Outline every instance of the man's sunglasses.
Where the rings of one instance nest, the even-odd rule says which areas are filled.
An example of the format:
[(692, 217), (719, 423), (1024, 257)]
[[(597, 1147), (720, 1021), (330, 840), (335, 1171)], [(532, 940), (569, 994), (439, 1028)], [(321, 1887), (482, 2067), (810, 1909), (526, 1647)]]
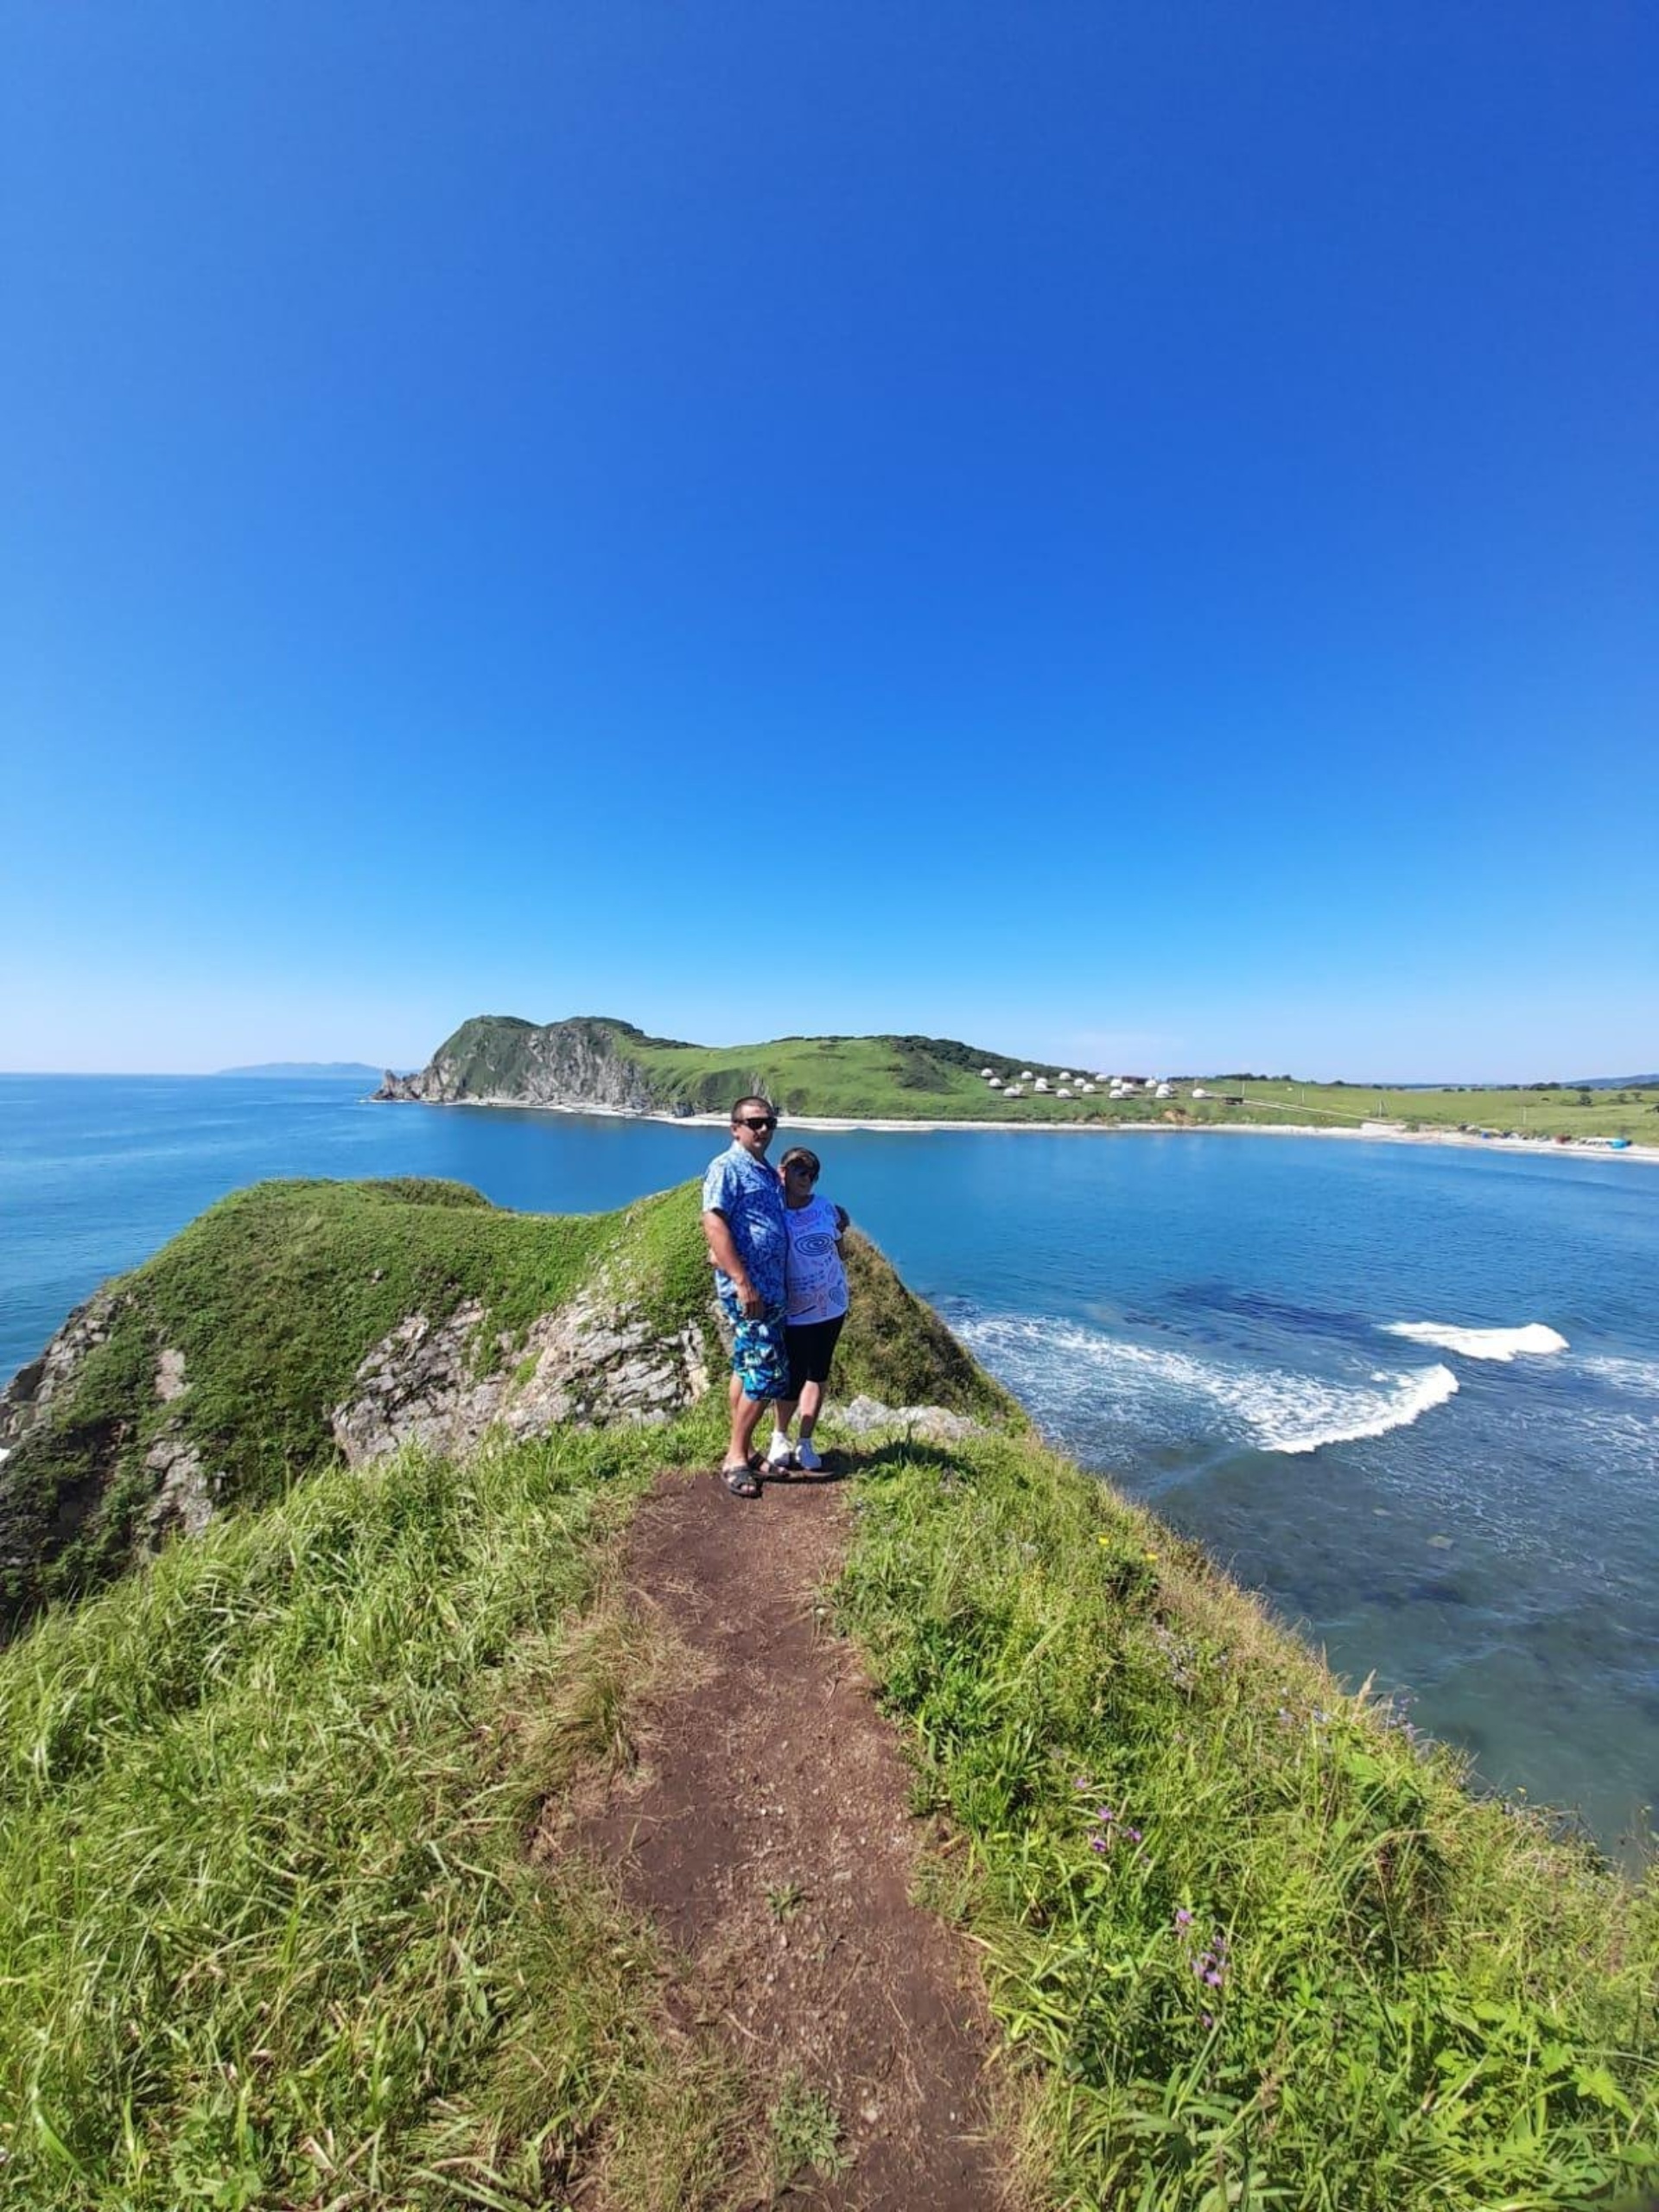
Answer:
[(778, 1125), (777, 1117), (773, 1116), (737, 1117), (738, 1124), (757, 1132), (763, 1129), (774, 1129)]

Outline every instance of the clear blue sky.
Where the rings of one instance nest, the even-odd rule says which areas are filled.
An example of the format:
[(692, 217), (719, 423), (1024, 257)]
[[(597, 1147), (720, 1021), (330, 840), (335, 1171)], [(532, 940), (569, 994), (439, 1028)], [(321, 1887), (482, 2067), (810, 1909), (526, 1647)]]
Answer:
[(467, 1014), (607, 1012), (713, 1043), (792, 1032), (925, 1029), (1062, 1058), (1405, 1077), (1618, 1074), (1659, 1061), (1659, 479), (1658, 15), (1642, 0), (940, 3), (779, 0), (292, 0), (262, 7), (10, 0), (0, 108), (0, 1065), (187, 1069), (289, 1056), (417, 1062)]

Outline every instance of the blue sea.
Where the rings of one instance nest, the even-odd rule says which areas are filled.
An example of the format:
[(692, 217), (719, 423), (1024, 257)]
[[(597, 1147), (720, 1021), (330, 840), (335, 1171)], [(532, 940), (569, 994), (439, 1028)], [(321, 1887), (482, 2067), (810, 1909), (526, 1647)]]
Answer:
[[(1409, 1694), (1414, 1722), (1470, 1749), (1486, 1783), (1576, 1812), (1622, 1858), (1659, 1783), (1659, 1169), (1629, 1161), (1247, 1136), (963, 1133), (819, 1135), (826, 1194), (837, 1198), (1065, 1448), (1191, 1534), (1312, 1637), (1348, 1679)], [(505, 1110), (372, 1105), (339, 1080), (0, 1077), (0, 1371), (22, 1364), (100, 1281), (141, 1261), (218, 1196), (261, 1177), (415, 1174), (459, 1178), (504, 1205), (550, 1211), (607, 1208), (696, 1173), (719, 1143), (710, 1129)]]

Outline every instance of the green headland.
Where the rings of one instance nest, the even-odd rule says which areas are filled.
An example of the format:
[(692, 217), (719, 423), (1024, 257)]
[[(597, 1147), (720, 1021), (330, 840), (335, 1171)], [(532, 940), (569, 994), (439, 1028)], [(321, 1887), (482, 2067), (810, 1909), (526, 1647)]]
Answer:
[[(759, 1089), (796, 1118), (1096, 1126), (1294, 1126), (1357, 1133), (1368, 1123), (1388, 1124), (1404, 1133), (1474, 1131), (1543, 1141), (1624, 1139), (1646, 1146), (1659, 1144), (1659, 1082), (1608, 1090), (1550, 1083), (1523, 1088), (1392, 1088), (1363, 1083), (1313, 1083), (1252, 1073), (1176, 1074), (1157, 1070), (1082, 1070), (930, 1036), (791, 1037), (724, 1049), (651, 1037), (626, 1021), (585, 1016), (541, 1026), (510, 1016), (478, 1016), (463, 1022), (417, 1073), (387, 1077), (379, 1096), (431, 1103), (497, 1103), (676, 1115), (723, 1113), (741, 1090)], [(1114, 1096), (1115, 1077), (1134, 1086)]]
[[(628, 1524), (645, 1491), (715, 1462), (725, 1386), (692, 1188), (582, 1219), (513, 1216), (452, 1185), (264, 1185), (226, 1201), (80, 1313), (6, 1397), (0, 1480), (10, 1641), (0, 1656), (0, 2199), (39, 2211), (276, 2206), (728, 2208), (805, 2190), (836, 2170), (836, 2117), (819, 2084), (770, 2082), (765, 2056), (733, 2044), (664, 1933), (627, 1906), (603, 1864), (535, 1853), (553, 1812), (639, 1759), (639, 1703), (660, 1653), (624, 1573)], [(823, 1430), (849, 1479), (821, 1497), (846, 1520), (823, 1624), (874, 1683), (912, 1775), (893, 1817), (926, 1834), (925, 1899), (957, 1933), (988, 2003), (1016, 2197), (1030, 2206), (1468, 2212), (1633, 2202), (1659, 2170), (1659, 1908), (1547, 1815), (1470, 1794), (1458, 1760), (1354, 1694), (1189, 1544), (1052, 1452), (871, 1247), (860, 1242), (840, 1393), (945, 1414)], [(765, 1521), (733, 1503), (732, 1541), (763, 1542)]]

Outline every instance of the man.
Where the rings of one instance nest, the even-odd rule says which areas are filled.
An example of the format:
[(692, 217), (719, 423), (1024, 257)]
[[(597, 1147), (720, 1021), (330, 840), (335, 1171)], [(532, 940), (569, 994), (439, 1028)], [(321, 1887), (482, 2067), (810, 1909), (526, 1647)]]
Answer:
[(702, 1220), (721, 1303), (734, 1330), (730, 1435), (721, 1474), (726, 1487), (735, 1497), (758, 1498), (761, 1486), (748, 1455), (764, 1405), (788, 1395), (789, 1379), (785, 1338), (785, 1263), (787, 1233), (782, 1184), (765, 1156), (777, 1126), (777, 1113), (766, 1098), (752, 1095), (737, 1100), (731, 1110), (732, 1145), (711, 1163), (704, 1178)]

